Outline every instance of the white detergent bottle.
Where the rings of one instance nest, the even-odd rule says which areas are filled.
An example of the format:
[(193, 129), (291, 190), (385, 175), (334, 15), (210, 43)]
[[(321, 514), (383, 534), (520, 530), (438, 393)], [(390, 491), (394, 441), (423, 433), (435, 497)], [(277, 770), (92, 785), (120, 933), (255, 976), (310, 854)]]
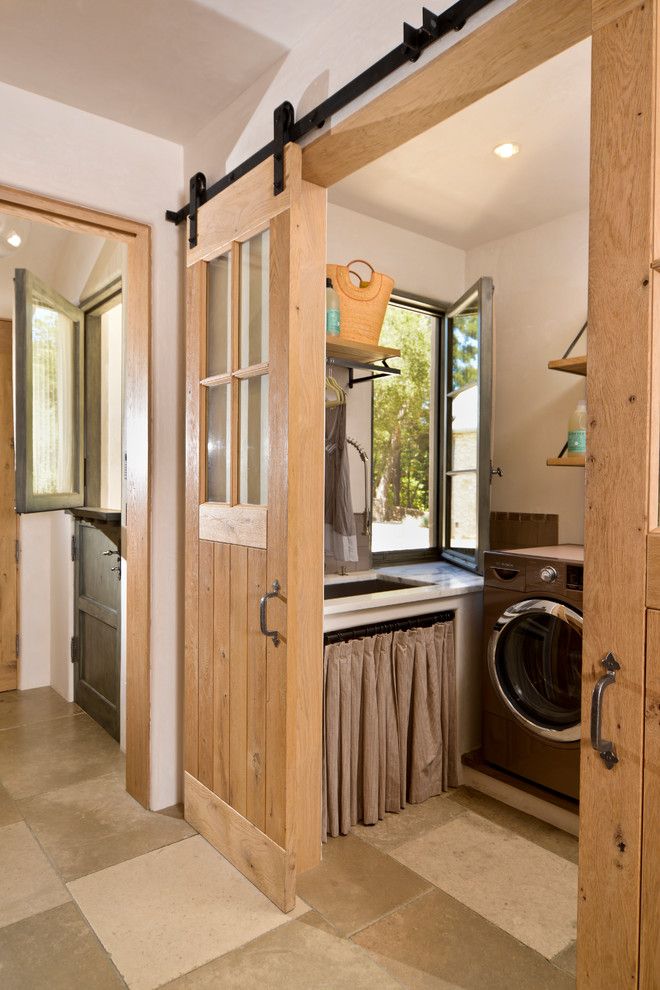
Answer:
[(586, 400), (582, 399), (578, 401), (576, 407), (570, 417), (568, 425), (568, 444), (567, 453), (570, 455), (586, 455), (587, 406), (586, 408)]

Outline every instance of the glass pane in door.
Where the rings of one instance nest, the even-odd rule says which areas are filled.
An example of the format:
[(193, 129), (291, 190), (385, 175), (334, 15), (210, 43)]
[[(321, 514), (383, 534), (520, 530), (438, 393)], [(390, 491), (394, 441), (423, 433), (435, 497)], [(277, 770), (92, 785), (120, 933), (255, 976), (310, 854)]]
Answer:
[(469, 385), (478, 385), (479, 353), (479, 305), (478, 298), (476, 294), (474, 302), (470, 301), (461, 312), (453, 316), (451, 320), (451, 332), (449, 346), (450, 367), (451, 379), (450, 390), (454, 391)]
[(461, 550), (469, 554), (474, 552), (477, 546), (477, 472), (467, 472), (450, 476), (448, 480), (449, 518), (448, 547), (452, 549)]
[(269, 305), (269, 231), (265, 230), (241, 245), (240, 250), (241, 263), (240, 350), (239, 364), (241, 369), (268, 361)]
[(230, 405), (229, 384), (210, 387), (206, 390), (206, 421), (207, 433), (206, 456), (206, 501), (225, 503), (230, 501), (230, 461), (229, 457), (230, 417)]
[(76, 375), (76, 325), (66, 314), (35, 301), (32, 313), (32, 487), (35, 495), (72, 493), (78, 489), (76, 412), (78, 400), (78, 385)]
[(240, 386), (239, 423), (239, 500), (240, 504), (265, 505), (268, 500), (268, 462), (269, 438), (268, 375), (242, 380)]
[(449, 460), (449, 469), (453, 471), (464, 470), (476, 470), (478, 465), (478, 430), (479, 408), (479, 392), (477, 386), (472, 386), (462, 390), (449, 401), (448, 406), (450, 455)]
[(231, 316), (231, 253), (226, 253), (211, 261), (207, 268), (207, 344), (206, 377), (225, 374), (230, 370)]

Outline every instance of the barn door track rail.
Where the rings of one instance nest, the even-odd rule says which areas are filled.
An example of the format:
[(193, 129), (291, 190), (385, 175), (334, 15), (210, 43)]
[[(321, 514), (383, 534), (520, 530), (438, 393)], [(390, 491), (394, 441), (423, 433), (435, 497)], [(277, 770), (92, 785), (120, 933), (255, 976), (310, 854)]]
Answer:
[(326, 121), (394, 72), (410, 62), (415, 62), (425, 50), (437, 40), (454, 31), (462, 30), (469, 18), (490, 4), (494, 0), (460, 0), (438, 15), (424, 8), (422, 27), (416, 28), (405, 22), (403, 26), (403, 42), (296, 122), (293, 105), (287, 101), (275, 108), (273, 119), (273, 140), (207, 188), (205, 173), (198, 172), (190, 178), (189, 203), (177, 211), (166, 210), (166, 219), (177, 225), (189, 218), (189, 243), (191, 248), (197, 246), (197, 212), (200, 207), (271, 156), (274, 162), (274, 194), (278, 196), (284, 189), (284, 149), (289, 142), (297, 142), (316, 128), (322, 128)]

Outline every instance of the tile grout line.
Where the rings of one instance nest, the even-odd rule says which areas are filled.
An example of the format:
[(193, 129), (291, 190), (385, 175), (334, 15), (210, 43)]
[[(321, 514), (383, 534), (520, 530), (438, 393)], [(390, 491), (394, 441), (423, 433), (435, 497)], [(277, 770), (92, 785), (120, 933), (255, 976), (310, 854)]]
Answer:
[(43, 725), (43, 724), (69, 718), (75, 718), (87, 714), (80, 709), (79, 711), (60, 714), (25, 722), (19, 722), (13, 725), (0, 727), (0, 733), (12, 731), (21, 728), (26, 728), (33, 726)]

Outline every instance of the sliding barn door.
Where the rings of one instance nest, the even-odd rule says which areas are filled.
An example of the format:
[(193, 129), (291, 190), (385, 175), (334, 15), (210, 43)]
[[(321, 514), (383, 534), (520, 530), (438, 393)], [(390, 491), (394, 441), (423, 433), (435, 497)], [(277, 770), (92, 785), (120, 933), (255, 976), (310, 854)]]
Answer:
[(285, 192), (273, 195), (273, 162), (268, 160), (199, 209), (197, 245), (188, 251), (186, 577), (185, 816), (211, 843), (285, 912), (294, 908), (296, 874), (320, 860), (322, 694), (325, 191), (302, 181), (300, 148), (287, 148)]

